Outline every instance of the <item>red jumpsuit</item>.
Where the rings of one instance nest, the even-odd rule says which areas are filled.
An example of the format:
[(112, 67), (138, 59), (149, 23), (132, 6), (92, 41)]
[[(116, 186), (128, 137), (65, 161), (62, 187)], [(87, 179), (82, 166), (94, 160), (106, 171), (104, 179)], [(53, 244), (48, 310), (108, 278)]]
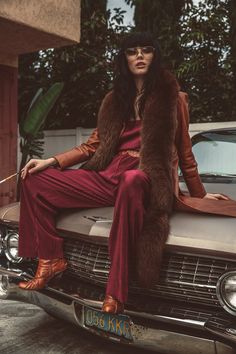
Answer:
[(106, 293), (124, 303), (128, 300), (129, 263), (133, 256), (132, 252), (137, 238), (141, 232), (145, 210), (148, 200), (150, 184), (149, 178), (144, 171), (138, 169), (139, 158), (128, 154), (125, 150), (139, 150), (141, 141), (140, 134), (141, 120), (129, 121), (120, 138), (117, 153), (107, 168), (100, 172), (80, 169), (67, 169), (62, 171), (56, 168), (48, 168), (41, 172), (30, 175), (22, 182), (19, 232), (20, 236), (19, 243), (19, 256), (46, 259), (51, 259), (63, 257), (63, 239), (58, 236), (56, 228), (56, 215), (61, 208), (90, 208), (110, 206), (114, 206), (114, 216), (109, 239), (109, 253), (111, 261), (111, 266)]

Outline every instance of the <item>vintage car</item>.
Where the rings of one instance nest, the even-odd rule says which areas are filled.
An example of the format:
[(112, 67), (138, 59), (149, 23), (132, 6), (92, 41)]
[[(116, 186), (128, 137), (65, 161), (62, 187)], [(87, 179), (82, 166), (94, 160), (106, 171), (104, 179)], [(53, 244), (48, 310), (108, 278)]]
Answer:
[[(235, 353), (236, 337), (236, 218), (204, 214), (174, 213), (171, 218), (171, 231), (165, 249), (160, 281), (150, 289), (142, 289), (135, 280), (131, 281), (129, 300), (124, 314), (120, 315), (102, 314), (101, 307), (110, 265), (107, 246), (113, 213), (113, 207), (65, 211), (59, 215), (57, 222), (58, 233), (64, 238), (64, 250), (69, 266), (61, 278), (52, 280), (45, 289), (38, 291), (26, 291), (18, 288), (17, 283), (24, 279), (28, 280), (33, 276), (37, 265), (37, 260), (18, 258), (18, 233), (19, 205), (16, 203), (0, 208), (0, 298), (22, 301), (37, 305), (53, 316), (67, 320), (93, 333), (113, 341), (155, 350), (161, 353), (189, 353), (220, 354)], [(236, 129), (228, 129), (212, 130), (197, 134), (193, 139), (193, 150), (197, 160), (201, 177), (208, 192), (221, 192), (236, 200)], [(181, 181), (181, 188), (186, 189), (185, 185)]]

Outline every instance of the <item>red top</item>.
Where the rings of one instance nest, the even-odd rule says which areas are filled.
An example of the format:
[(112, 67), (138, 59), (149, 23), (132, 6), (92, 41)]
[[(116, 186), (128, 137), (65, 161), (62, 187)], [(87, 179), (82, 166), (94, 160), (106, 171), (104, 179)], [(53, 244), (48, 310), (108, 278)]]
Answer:
[(141, 120), (136, 120), (134, 121), (130, 121), (126, 123), (126, 127), (122, 134), (120, 138), (119, 143), (117, 150), (118, 151), (126, 150), (129, 149), (136, 150), (140, 150), (141, 142), (140, 130), (141, 128)]

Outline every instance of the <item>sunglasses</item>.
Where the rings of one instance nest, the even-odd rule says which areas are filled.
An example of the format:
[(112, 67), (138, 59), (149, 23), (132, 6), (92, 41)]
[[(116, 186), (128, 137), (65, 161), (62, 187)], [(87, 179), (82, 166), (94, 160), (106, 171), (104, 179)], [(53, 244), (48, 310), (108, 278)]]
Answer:
[(129, 57), (133, 57), (138, 55), (139, 51), (140, 50), (143, 55), (148, 55), (154, 53), (155, 49), (154, 47), (150, 46), (146, 46), (142, 47), (138, 47), (128, 48), (125, 50), (126, 55)]

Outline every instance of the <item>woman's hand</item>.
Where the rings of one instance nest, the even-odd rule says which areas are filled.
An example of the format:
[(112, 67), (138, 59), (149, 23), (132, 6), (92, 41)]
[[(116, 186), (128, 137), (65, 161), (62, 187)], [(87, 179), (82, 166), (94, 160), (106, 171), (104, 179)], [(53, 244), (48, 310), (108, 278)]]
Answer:
[(222, 200), (230, 200), (230, 198), (224, 195), (215, 193), (207, 193), (203, 198), (207, 199)]
[(25, 166), (21, 171), (21, 178), (24, 179), (25, 179), (28, 173), (32, 174), (43, 170), (50, 166), (56, 165), (57, 162), (55, 158), (51, 158), (47, 159), (31, 159)]

